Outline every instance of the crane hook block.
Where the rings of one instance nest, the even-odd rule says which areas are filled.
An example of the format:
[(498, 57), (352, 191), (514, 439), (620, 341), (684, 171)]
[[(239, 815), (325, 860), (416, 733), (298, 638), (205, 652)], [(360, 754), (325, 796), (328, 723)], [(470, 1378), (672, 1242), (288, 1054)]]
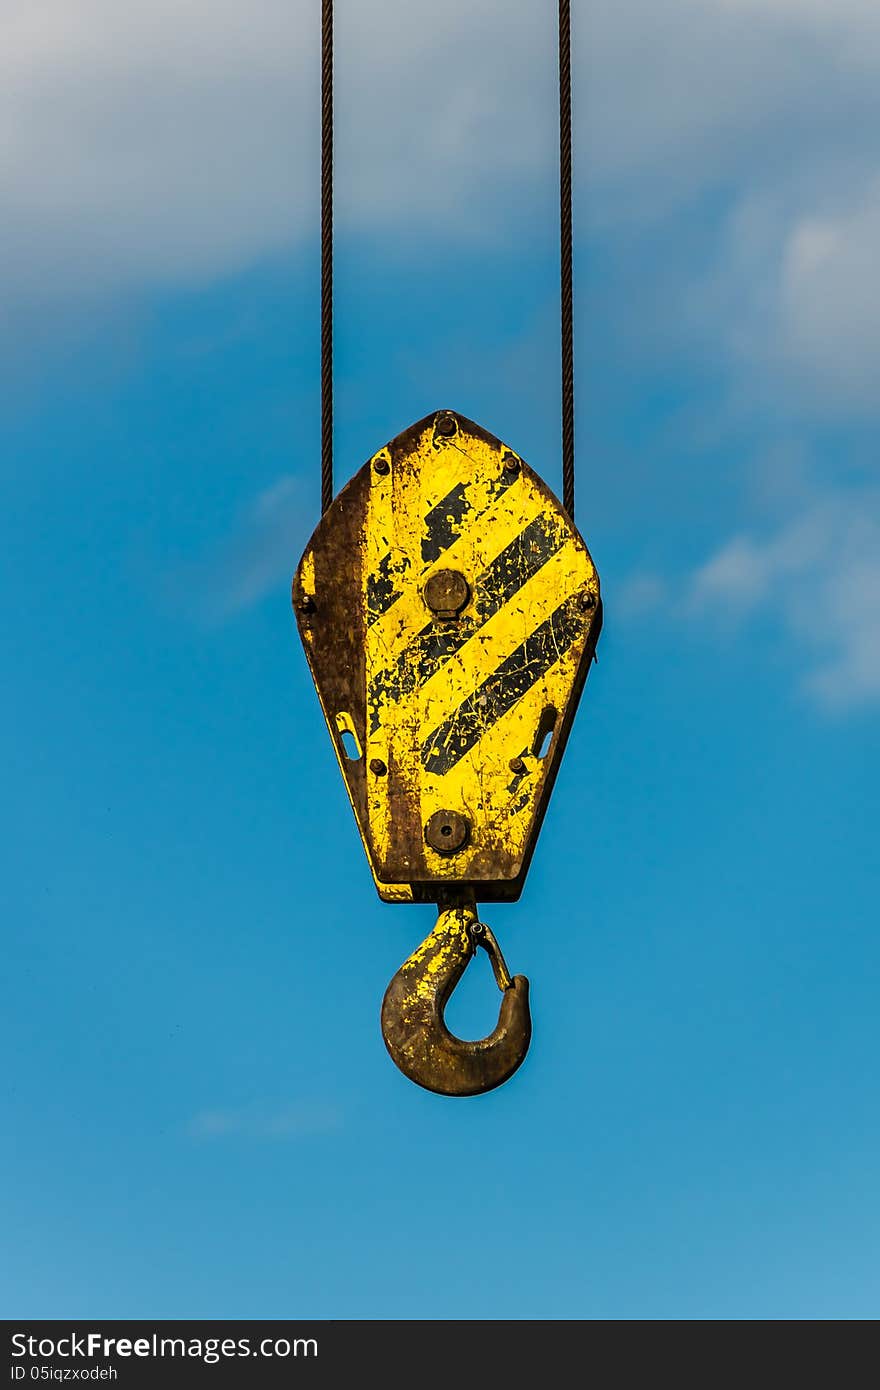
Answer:
[(511, 901), (519, 897), (599, 633), (602, 617), (598, 578), (584, 541), (550, 489), (514, 452), (475, 423), (449, 410), (420, 420), (371, 457), (333, 500), (307, 545), (293, 582), (293, 603), (302, 640), (379, 894), (390, 902)]

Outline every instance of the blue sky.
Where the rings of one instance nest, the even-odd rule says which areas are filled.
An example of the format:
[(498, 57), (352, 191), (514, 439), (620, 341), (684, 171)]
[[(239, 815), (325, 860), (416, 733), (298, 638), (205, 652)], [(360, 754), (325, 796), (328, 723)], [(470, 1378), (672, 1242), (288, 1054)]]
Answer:
[[(375, 895), (295, 633), (288, 585), (318, 508), (315, 5), (266, 0), (250, 4), (58, 2), (5, 15), (3, 94), (0, 445), (5, 616), (0, 694), (4, 930), (3, 1307), (7, 1317), (875, 1317), (878, 1310), (877, 914), (876, 789), (880, 767), (880, 518), (876, 453), (880, 307), (874, 248), (880, 227), (880, 22), (874, 0), (686, 0), (576, 5), (578, 518), (604, 582), (606, 628), (522, 901), (488, 914), (512, 966), (532, 979), (535, 1036), (527, 1064), (500, 1092), (458, 1103), (419, 1092), (387, 1060), (377, 1021), (386, 981), (432, 923), (431, 909), (382, 907)], [(384, 441), (433, 408), (456, 407), (503, 438), (559, 486), (552, 24), (535, 1), (383, 5), (381, 16), (339, 3), (337, 472), (341, 481)], [(498, 997), (482, 958), (455, 993), (447, 1018), (463, 1036), (489, 1031)]]

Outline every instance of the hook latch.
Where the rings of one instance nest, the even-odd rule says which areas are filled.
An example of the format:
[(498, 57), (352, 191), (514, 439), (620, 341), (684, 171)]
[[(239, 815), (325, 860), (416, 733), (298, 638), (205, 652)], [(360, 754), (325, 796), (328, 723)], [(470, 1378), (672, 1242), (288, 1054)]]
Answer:
[[(489, 927), (477, 920), (475, 903), (469, 903), (441, 909), (434, 930), (399, 969), (388, 986), (382, 1006), (382, 1030), (387, 1049), (396, 1065), (413, 1081), (438, 1094), (461, 1096), (480, 1094), (500, 1085), (516, 1071), (526, 1056), (531, 1036), (528, 980), (520, 975), (511, 977), (497, 940)], [(487, 951), (502, 998), (498, 1022), (492, 1033), (476, 1042), (456, 1038), (445, 1025), (444, 1008), (478, 945)]]

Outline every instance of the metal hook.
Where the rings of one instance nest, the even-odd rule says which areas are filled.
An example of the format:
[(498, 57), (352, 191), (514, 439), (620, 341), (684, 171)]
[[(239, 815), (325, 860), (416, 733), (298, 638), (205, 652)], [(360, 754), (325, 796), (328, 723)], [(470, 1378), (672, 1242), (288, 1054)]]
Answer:
[[(474, 902), (441, 909), (435, 929), (393, 976), (384, 997), (381, 1016), (384, 1041), (393, 1060), (404, 1074), (421, 1086), (438, 1094), (461, 1096), (479, 1094), (499, 1086), (513, 1074), (525, 1058), (531, 1038), (528, 979), (520, 975), (511, 978), (498, 943), (489, 928), (478, 921)], [(465, 1041), (454, 1036), (446, 1027), (443, 1015), (446, 1004), (478, 945), (487, 950), (502, 997), (498, 1024), (491, 1034), (479, 1041)]]

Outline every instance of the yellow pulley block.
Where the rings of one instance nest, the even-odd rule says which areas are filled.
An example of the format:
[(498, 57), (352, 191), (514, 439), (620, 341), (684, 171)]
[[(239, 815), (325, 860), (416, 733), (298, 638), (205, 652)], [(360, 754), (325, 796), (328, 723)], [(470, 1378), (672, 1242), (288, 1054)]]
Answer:
[[(446, 1094), (473, 1094), (499, 1084), (522, 1062), (530, 1037), (527, 981), (510, 977), (494, 936), (477, 919), (476, 902), (513, 901), (519, 896), (601, 627), (598, 577), (583, 539), (550, 490), (517, 454), (479, 426), (448, 410), (424, 418), (374, 454), (331, 503), (309, 542), (293, 582), (293, 601), (302, 640), (379, 894), (387, 902), (436, 902), (441, 910), (436, 929), (394, 977), (383, 1004), (383, 1033), (392, 1058), (418, 1084)], [(490, 1037), (471, 1044), (452, 1037), (443, 1023), (443, 1006), (477, 945), (488, 950), (503, 997), (499, 1026)]]

